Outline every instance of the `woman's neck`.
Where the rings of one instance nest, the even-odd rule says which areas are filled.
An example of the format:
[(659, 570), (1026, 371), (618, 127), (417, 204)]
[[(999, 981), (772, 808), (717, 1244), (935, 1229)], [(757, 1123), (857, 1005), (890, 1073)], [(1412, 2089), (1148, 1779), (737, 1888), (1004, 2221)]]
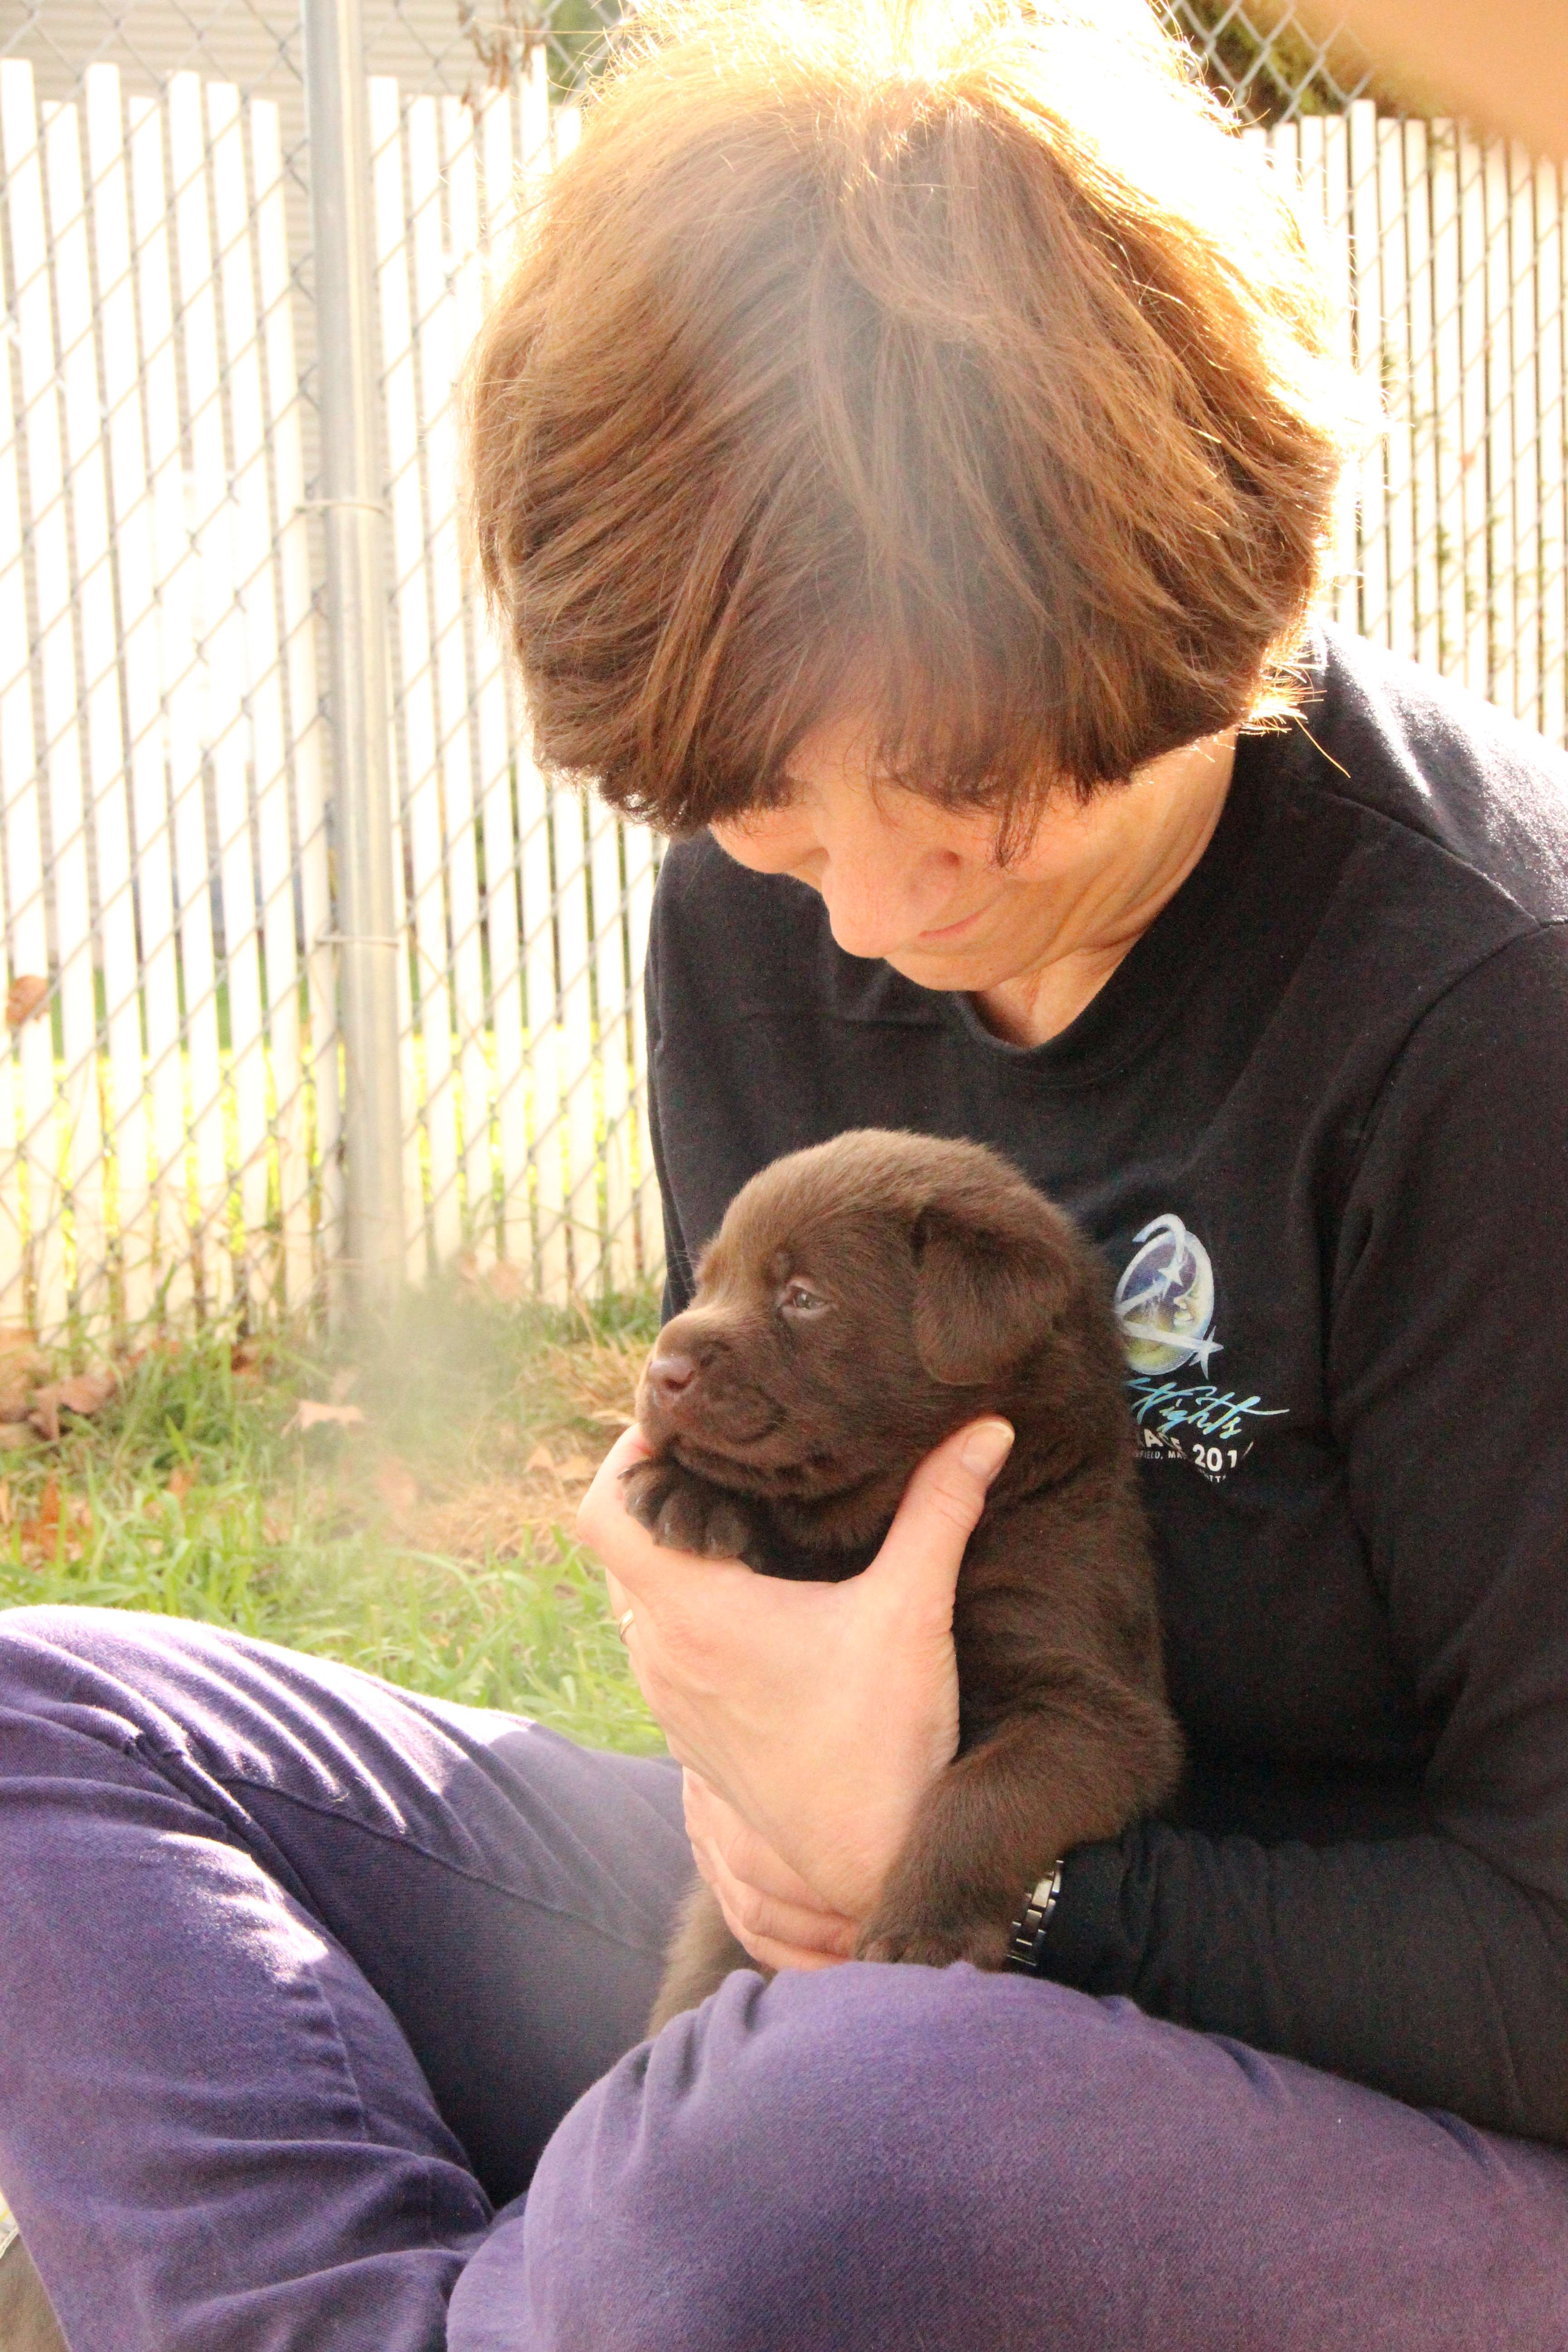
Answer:
[(1038, 1045), (1061, 1034), (1080, 1015), (1203, 858), (1223, 811), (1233, 774), (1237, 735), (1233, 729), (1154, 762), (1106, 801), (1091, 803), (1102, 854), (1079, 877), (1071, 903), (1051, 906), (1049, 946), (1015, 975), (971, 995), (978, 1016), (994, 1034), (1014, 1045)]

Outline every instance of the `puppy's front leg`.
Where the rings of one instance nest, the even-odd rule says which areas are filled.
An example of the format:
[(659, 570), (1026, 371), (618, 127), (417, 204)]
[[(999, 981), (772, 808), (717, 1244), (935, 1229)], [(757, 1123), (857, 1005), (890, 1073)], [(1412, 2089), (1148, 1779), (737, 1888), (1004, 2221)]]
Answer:
[(756, 1570), (764, 1566), (761, 1529), (743, 1499), (701, 1477), (668, 1456), (656, 1455), (634, 1464), (622, 1474), (622, 1486), (627, 1510), (663, 1548), (687, 1551), (710, 1559), (741, 1559)]
[(729, 1930), (716, 1896), (700, 1879), (687, 1895), (669, 1946), (663, 1977), (648, 2024), (648, 2033), (657, 2034), (672, 2017), (698, 2007), (736, 1969), (754, 1968), (766, 1978), (773, 1974), (752, 1958)]
[(1181, 1769), (1179, 1741), (1163, 1706), (1107, 1678), (1086, 1675), (1075, 1689), (1053, 1691), (1011, 1713), (988, 1738), (949, 1767), (930, 1788), (858, 1944), (858, 1957), (941, 1966), (963, 1959), (990, 1970), (1005, 1966), (1010, 1927), (1023, 1896), (1058, 1857), (1080, 1844), (1110, 1838), (1169, 1794)]

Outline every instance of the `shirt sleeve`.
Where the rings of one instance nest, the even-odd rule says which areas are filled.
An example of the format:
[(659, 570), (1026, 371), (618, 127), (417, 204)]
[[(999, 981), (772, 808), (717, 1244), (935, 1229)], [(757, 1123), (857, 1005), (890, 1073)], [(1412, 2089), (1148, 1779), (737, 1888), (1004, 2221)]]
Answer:
[(1450, 989), (1416, 1025), (1389, 1075), (1358, 1150), (1323, 1268), (1331, 1308), (1325, 1384), (1369, 1574), (1386, 1611), (1392, 1652), (1430, 1744), (1420, 1833), (1334, 1844), (1268, 1844), (1152, 1822), (1070, 1857), (1048, 1941), (1052, 1973), (1089, 1991), (1127, 1993), (1153, 2013), (1304, 2060), (1481, 2125), (1568, 2145), (1568, 937), (1549, 926), (1502, 948)]

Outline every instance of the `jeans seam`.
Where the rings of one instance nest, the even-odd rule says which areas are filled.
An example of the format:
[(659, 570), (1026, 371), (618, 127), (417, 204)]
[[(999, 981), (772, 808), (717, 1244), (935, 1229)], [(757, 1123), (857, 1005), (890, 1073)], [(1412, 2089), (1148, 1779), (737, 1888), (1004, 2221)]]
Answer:
[(213, 1773), (216, 1783), (229, 1790), (247, 1790), (279, 1801), (325, 1819), (349, 1823), (362, 1834), (392, 1846), (403, 1847), (452, 1875), (557, 1918), (567, 1920), (630, 1951), (656, 1953), (663, 1951), (662, 1942), (637, 1941), (573, 1908), (521, 1890), (432, 1851), (416, 1837), (382, 1829), (338, 1807), (281, 1789), (275, 1783), (242, 1774)]

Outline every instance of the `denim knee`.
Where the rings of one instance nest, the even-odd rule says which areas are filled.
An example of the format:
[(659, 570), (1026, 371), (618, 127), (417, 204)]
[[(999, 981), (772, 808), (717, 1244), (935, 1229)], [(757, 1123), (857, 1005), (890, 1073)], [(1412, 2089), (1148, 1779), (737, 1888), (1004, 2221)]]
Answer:
[(1042, 2352), (1229, 2352), (1238, 2343), (1268, 2343), (1271, 2352), (1421, 2352), (1436, 2341), (1448, 2352), (1548, 2352), (1568, 2340), (1568, 2162), (1554, 2152), (1509, 2149), (1316, 2071), (1146, 2018), (1132, 2006), (1017, 1978), (859, 1965), (772, 1983), (741, 1974), (702, 2010), (630, 2055), (577, 2104), (545, 2151), (520, 2226), (508, 2298), (528, 2352), (968, 2352), (1024, 2342)]
[(954, 1971), (856, 1967), (774, 1980), (738, 1975), (710, 2003), (624, 2060), (565, 2119), (539, 2167), (521, 2233), (523, 2343), (552, 2352), (593, 2344), (596, 2352), (812, 2351), (831, 2346), (873, 2352), (1042, 2341), (1037, 2299), (1049, 2285), (1048, 2166), (1020, 2175), (1015, 2144), (993, 2113), (987, 2074), (1006, 2075), (1020, 2009), (1038, 1988)]

